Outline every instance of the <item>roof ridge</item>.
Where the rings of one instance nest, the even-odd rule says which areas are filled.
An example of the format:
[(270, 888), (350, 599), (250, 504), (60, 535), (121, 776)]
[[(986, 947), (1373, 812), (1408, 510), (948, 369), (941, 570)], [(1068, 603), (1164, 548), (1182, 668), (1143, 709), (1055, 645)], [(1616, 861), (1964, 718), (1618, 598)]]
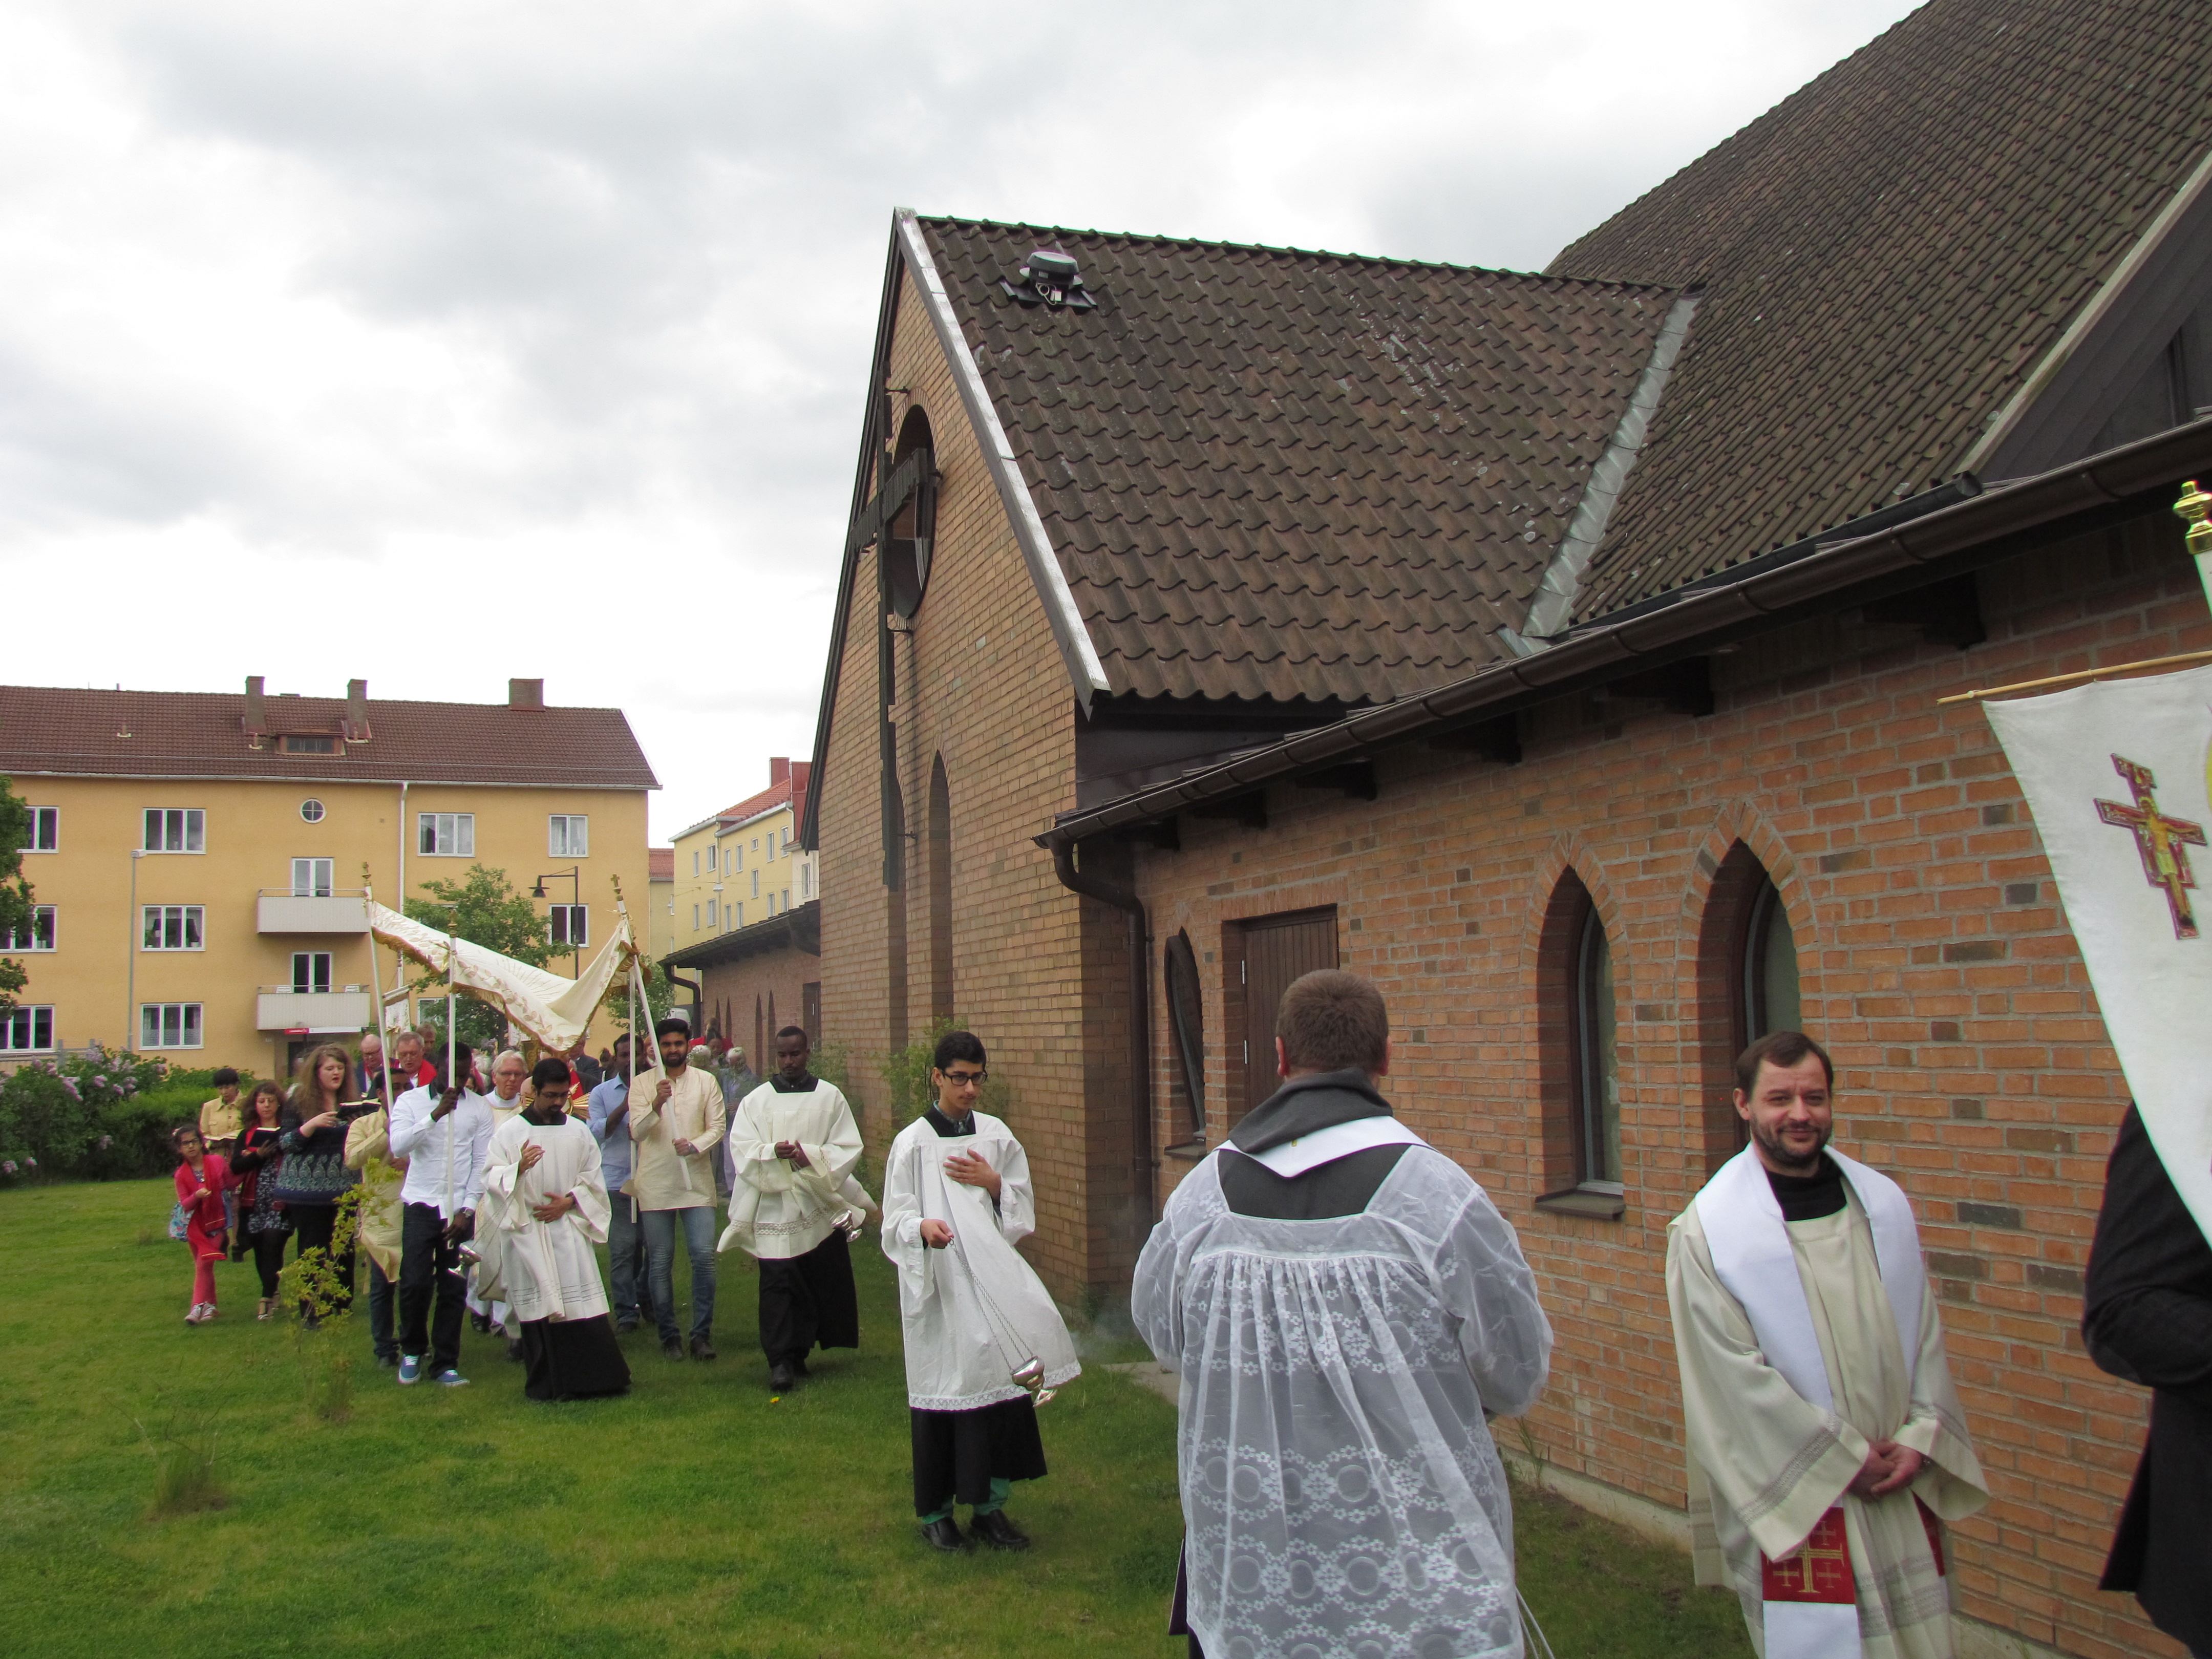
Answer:
[(962, 217), (957, 216), (916, 214), (916, 222), (927, 226), (949, 225), (975, 229), (1024, 231), (1057, 237), (1071, 235), (1103, 239), (1120, 243), (1285, 256), (1407, 270), (1438, 270), (1499, 276), (1533, 283), (1623, 291), (1676, 292), (1678, 285), (1640, 280), (1584, 277), (1558, 273), (1360, 252), (1146, 233)]

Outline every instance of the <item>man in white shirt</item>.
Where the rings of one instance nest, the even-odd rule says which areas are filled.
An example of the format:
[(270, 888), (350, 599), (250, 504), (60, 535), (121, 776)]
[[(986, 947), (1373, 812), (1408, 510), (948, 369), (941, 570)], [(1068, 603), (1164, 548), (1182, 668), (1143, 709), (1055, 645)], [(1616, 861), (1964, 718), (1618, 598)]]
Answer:
[(423, 1374), (426, 1346), (430, 1376), (445, 1387), (466, 1384), (457, 1367), (466, 1290), (460, 1272), (459, 1245), (471, 1235), (494, 1125), (485, 1098), (465, 1087), (474, 1058), (468, 1044), (453, 1046), (450, 1075), (402, 1095), (392, 1108), (389, 1141), (392, 1156), (409, 1160), (400, 1194), (404, 1208), (399, 1292), (401, 1360), (398, 1380), (403, 1386), (415, 1383)]
[(711, 1333), (715, 1296), (716, 1204), (715, 1150), (725, 1135), (726, 1113), (719, 1083), (711, 1072), (690, 1063), (690, 1029), (684, 1020), (669, 1017), (655, 1025), (661, 1065), (637, 1078), (629, 1097), (629, 1126), (635, 1164), (629, 1189), (639, 1204), (648, 1260), (648, 1280), (665, 1356), (680, 1361), (686, 1352), (677, 1322), (672, 1270), (677, 1230), (682, 1227), (690, 1265), (693, 1317), (688, 1340), (691, 1358), (712, 1360)]

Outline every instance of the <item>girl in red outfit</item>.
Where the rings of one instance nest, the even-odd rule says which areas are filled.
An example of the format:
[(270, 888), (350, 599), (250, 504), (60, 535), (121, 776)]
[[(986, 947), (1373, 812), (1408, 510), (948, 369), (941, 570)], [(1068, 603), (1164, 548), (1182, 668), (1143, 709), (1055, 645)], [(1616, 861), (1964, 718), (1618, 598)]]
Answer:
[(175, 1174), (177, 1196), (187, 1222), (185, 1242), (194, 1261), (193, 1301), (185, 1320), (194, 1325), (214, 1319), (217, 1310), (213, 1266), (223, 1258), (227, 1249), (226, 1214), (222, 1194), (234, 1181), (222, 1157), (205, 1152), (198, 1128), (189, 1125), (175, 1127), (170, 1138), (180, 1160)]

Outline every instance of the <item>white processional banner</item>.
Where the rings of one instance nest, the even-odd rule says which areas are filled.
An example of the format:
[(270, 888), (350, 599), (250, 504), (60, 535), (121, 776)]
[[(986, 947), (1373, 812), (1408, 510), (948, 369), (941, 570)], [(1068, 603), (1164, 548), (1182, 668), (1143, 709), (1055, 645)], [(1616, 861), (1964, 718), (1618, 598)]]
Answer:
[(2209, 857), (2207, 831), (2212, 817), (2212, 667), (2132, 680), (2097, 683), (2032, 698), (1984, 702), (1984, 706), (2024, 792), (2128, 1084), (2154, 1146), (2198, 1224), (2212, 1240), (2212, 1054), (2205, 1041), (2212, 1019), (2212, 920), (2197, 911), (2198, 879)]

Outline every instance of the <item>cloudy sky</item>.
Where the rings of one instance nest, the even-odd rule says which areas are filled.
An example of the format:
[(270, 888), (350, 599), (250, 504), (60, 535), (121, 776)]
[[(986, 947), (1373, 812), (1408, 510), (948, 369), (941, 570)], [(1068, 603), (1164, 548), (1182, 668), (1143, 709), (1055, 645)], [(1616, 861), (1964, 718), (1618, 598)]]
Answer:
[(7, 581), (0, 677), (11, 683), (229, 690), (257, 672), (276, 690), (333, 694), (362, 674), (375, 696), (497, 701), (510, 674), (544, 675), (550, 701), (624, 707), (665, 786), (653, 810), (656, 839), (763, 785), (768, 756), (809, 752), (891, 208), (1529, 268), (1911, 9), (1908, 0), (1506, 0), (1042, 4), (680, 0), (283, 3), (16, 0), (0, 11), (0, 563)]

